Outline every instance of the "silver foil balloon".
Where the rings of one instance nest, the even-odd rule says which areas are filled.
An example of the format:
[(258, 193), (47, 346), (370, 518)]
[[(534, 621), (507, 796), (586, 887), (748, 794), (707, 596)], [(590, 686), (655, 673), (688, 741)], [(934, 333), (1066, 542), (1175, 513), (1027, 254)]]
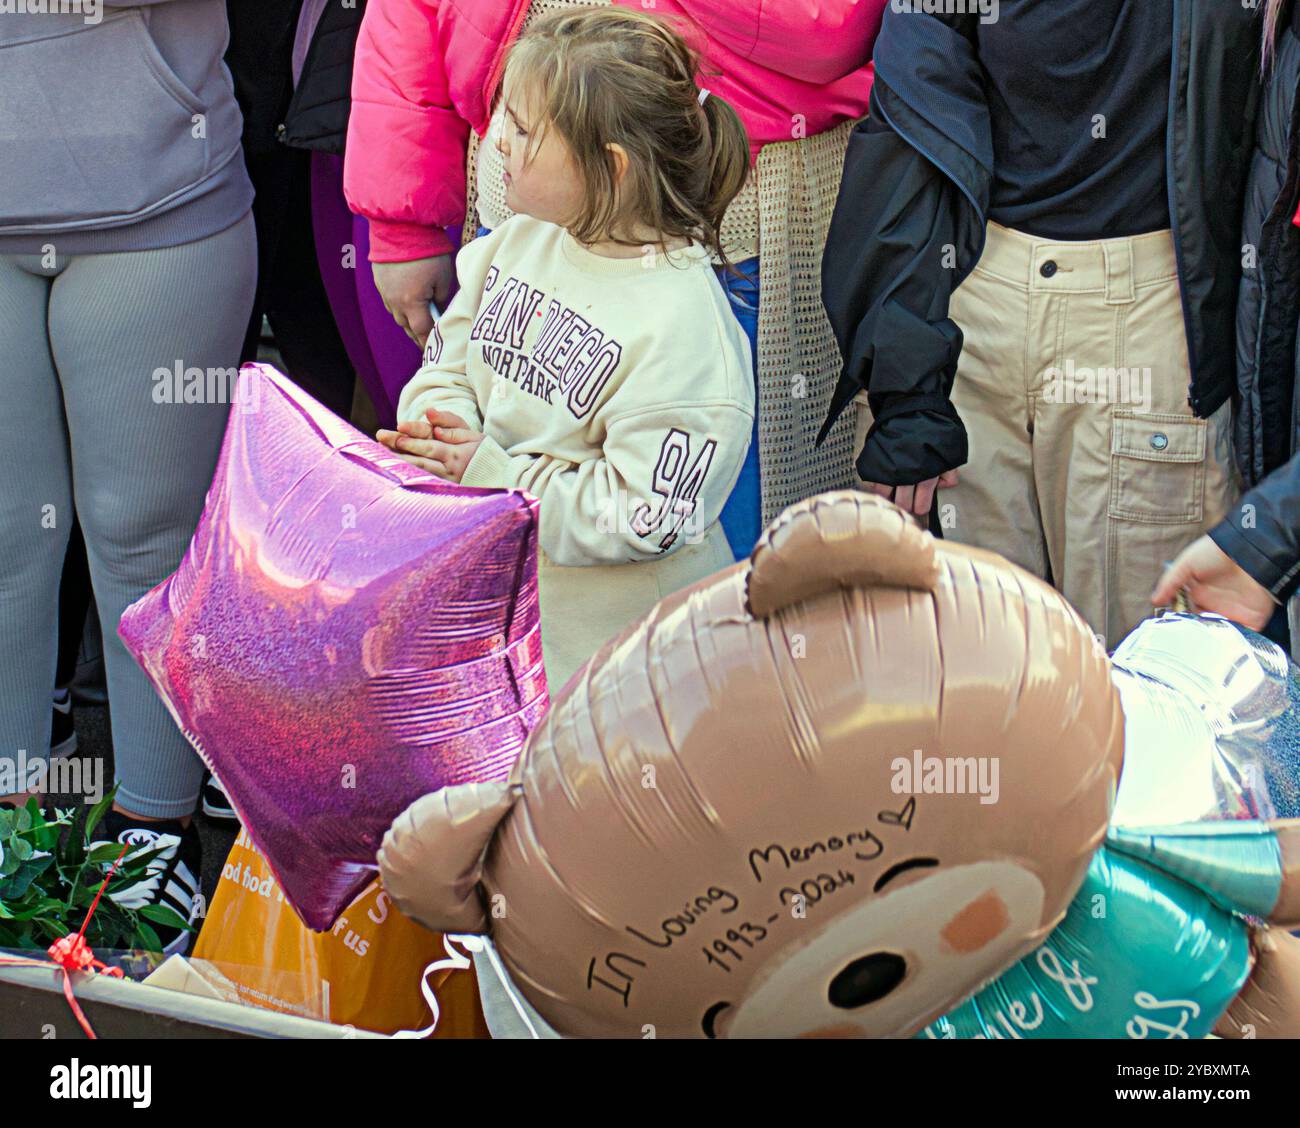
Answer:
[(1257, 633), (1217, 616), (1172, 612), (1143, 623), (1115, 650), (1113, 679), (1121, 695), (1126, 721), (1126, 752), (1112, 827), (1168, 825), (1228, 819), (1300, 817), (1300, 672), (1280, 647)]

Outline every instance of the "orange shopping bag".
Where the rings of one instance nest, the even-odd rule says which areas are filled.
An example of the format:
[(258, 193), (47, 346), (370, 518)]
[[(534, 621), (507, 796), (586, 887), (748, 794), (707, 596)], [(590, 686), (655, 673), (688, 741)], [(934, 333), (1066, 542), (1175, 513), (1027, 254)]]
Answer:
[(251, 1005), (388, 1034), (404, 1031), (429, 1032), (436, 1038), (488, 1038), (470, 958), (440, 935), (428, 931), (399, 913), (376, 880), (347, 907), (330, 933), (314, 933), (305, 926), (284, 897), (264, 858), (242, 828), (227, 860), (192, 956), (196, 968)]

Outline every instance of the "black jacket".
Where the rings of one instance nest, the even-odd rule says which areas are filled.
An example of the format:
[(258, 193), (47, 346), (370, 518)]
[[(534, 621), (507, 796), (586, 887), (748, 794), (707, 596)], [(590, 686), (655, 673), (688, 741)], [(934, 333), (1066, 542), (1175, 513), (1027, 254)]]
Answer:
[[(977, 16), (900, 14), (887, 7), (874, 55), (876, 74), (868, 118), (851, 134), (843, 179), (823, 261), (823, 297), (846, 362), (821, 437), (859, 391), (867, 389), (875, 423), (857, 462), (863, 479), (893, 485), (914, 484), (966, 462), (966, 432), (949, 399), (962, 343), (961, 331), (948, 316), (949, 297), (975, 266), (983, 250), (993, 172), (992, 134), (976, 40)], [(1167, 149), (1170, 205), (1192, 375), (1188, 402), (1199, 417), (1209, 416), (1232, 395), (1235, 315), (1240, 262), (1240, 217), (1258, 95), (1259, 10), (1223, 0), (1174, 0), (1174, 36)]]
[(1261, 102), (1242, 226), (1242, 278), (1237, 314), (1237, 364), (1238, 398), (1234, 434), (1237, 463), (1249, 491), (1242, 501), (1210, 535), (1220, 547), (1274, 595), (1285, 600), (1300, 584), (1300, 458), (1294, 457), (1300, 444), (1300, 400), (1294, 393), (1300, 372), (1296, 327), (1300, 324), (1300, 231), (1291, 223), (1300, 201), (1300, 5), (1293, 4), (1289, 27), (1281, 29)]
[(339, 155), (343, 153), (351, 101), (351, 83), (356, 43), (365, 8), (365, 0), (359, 0), (353, 7), (331, 2), (323, 11), (306, 54), (300, 79), (284, 118), (284, 130), (279, 139), (293, 147), (330, 152)]
[(335, 2), (325, 6), (310, 43), (296, 91), (293, 86), (291, 56), (302, 0), (228, 0), (227, 9), (232, 34), (226, 59), (244, 117), (244, 147), (249, 157), (272, 154), (282, 145), (342, 154), (349, 114), (352, 62), (366, 0), (359, 0), (354, 7)]

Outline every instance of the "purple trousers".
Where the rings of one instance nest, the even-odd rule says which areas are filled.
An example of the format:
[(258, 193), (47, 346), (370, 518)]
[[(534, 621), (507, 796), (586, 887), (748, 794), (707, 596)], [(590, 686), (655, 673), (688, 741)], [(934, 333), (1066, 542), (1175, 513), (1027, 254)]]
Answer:
[[(311, 171), (312, 213), (314, 234), (321, 276), (345, 349), (375, 407), (381, 427), (393, 428), (400, 392), (422, 363), (421, 350), (395, 322), (375, 287), (369, 263), (368, 220), (349, 211), (343, 194), (343, 159), (331, 154), (313, 153)], [(448, 233), (457, 245), (460, 232), (452, 228)]]

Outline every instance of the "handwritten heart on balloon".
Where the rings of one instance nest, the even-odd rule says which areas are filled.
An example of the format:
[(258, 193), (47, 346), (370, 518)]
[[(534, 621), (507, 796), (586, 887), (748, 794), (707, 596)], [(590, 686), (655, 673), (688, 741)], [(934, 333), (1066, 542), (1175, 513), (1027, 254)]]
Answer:
[(462, 488), (412, 467), (328, 411), (271, 368), (244, 366), (206, 507), (185, 558), (176, 572), (125, 611), (118, 631), (195, 749), (220, 778), (247, 830), (306, 924), (323, 931), (375, 876), (377, 848), (394, 817), (418, 797), (448, 785), (506, 778), (548, 703), (540, 640), (536, 575), (537, 501), (519, 491)]

